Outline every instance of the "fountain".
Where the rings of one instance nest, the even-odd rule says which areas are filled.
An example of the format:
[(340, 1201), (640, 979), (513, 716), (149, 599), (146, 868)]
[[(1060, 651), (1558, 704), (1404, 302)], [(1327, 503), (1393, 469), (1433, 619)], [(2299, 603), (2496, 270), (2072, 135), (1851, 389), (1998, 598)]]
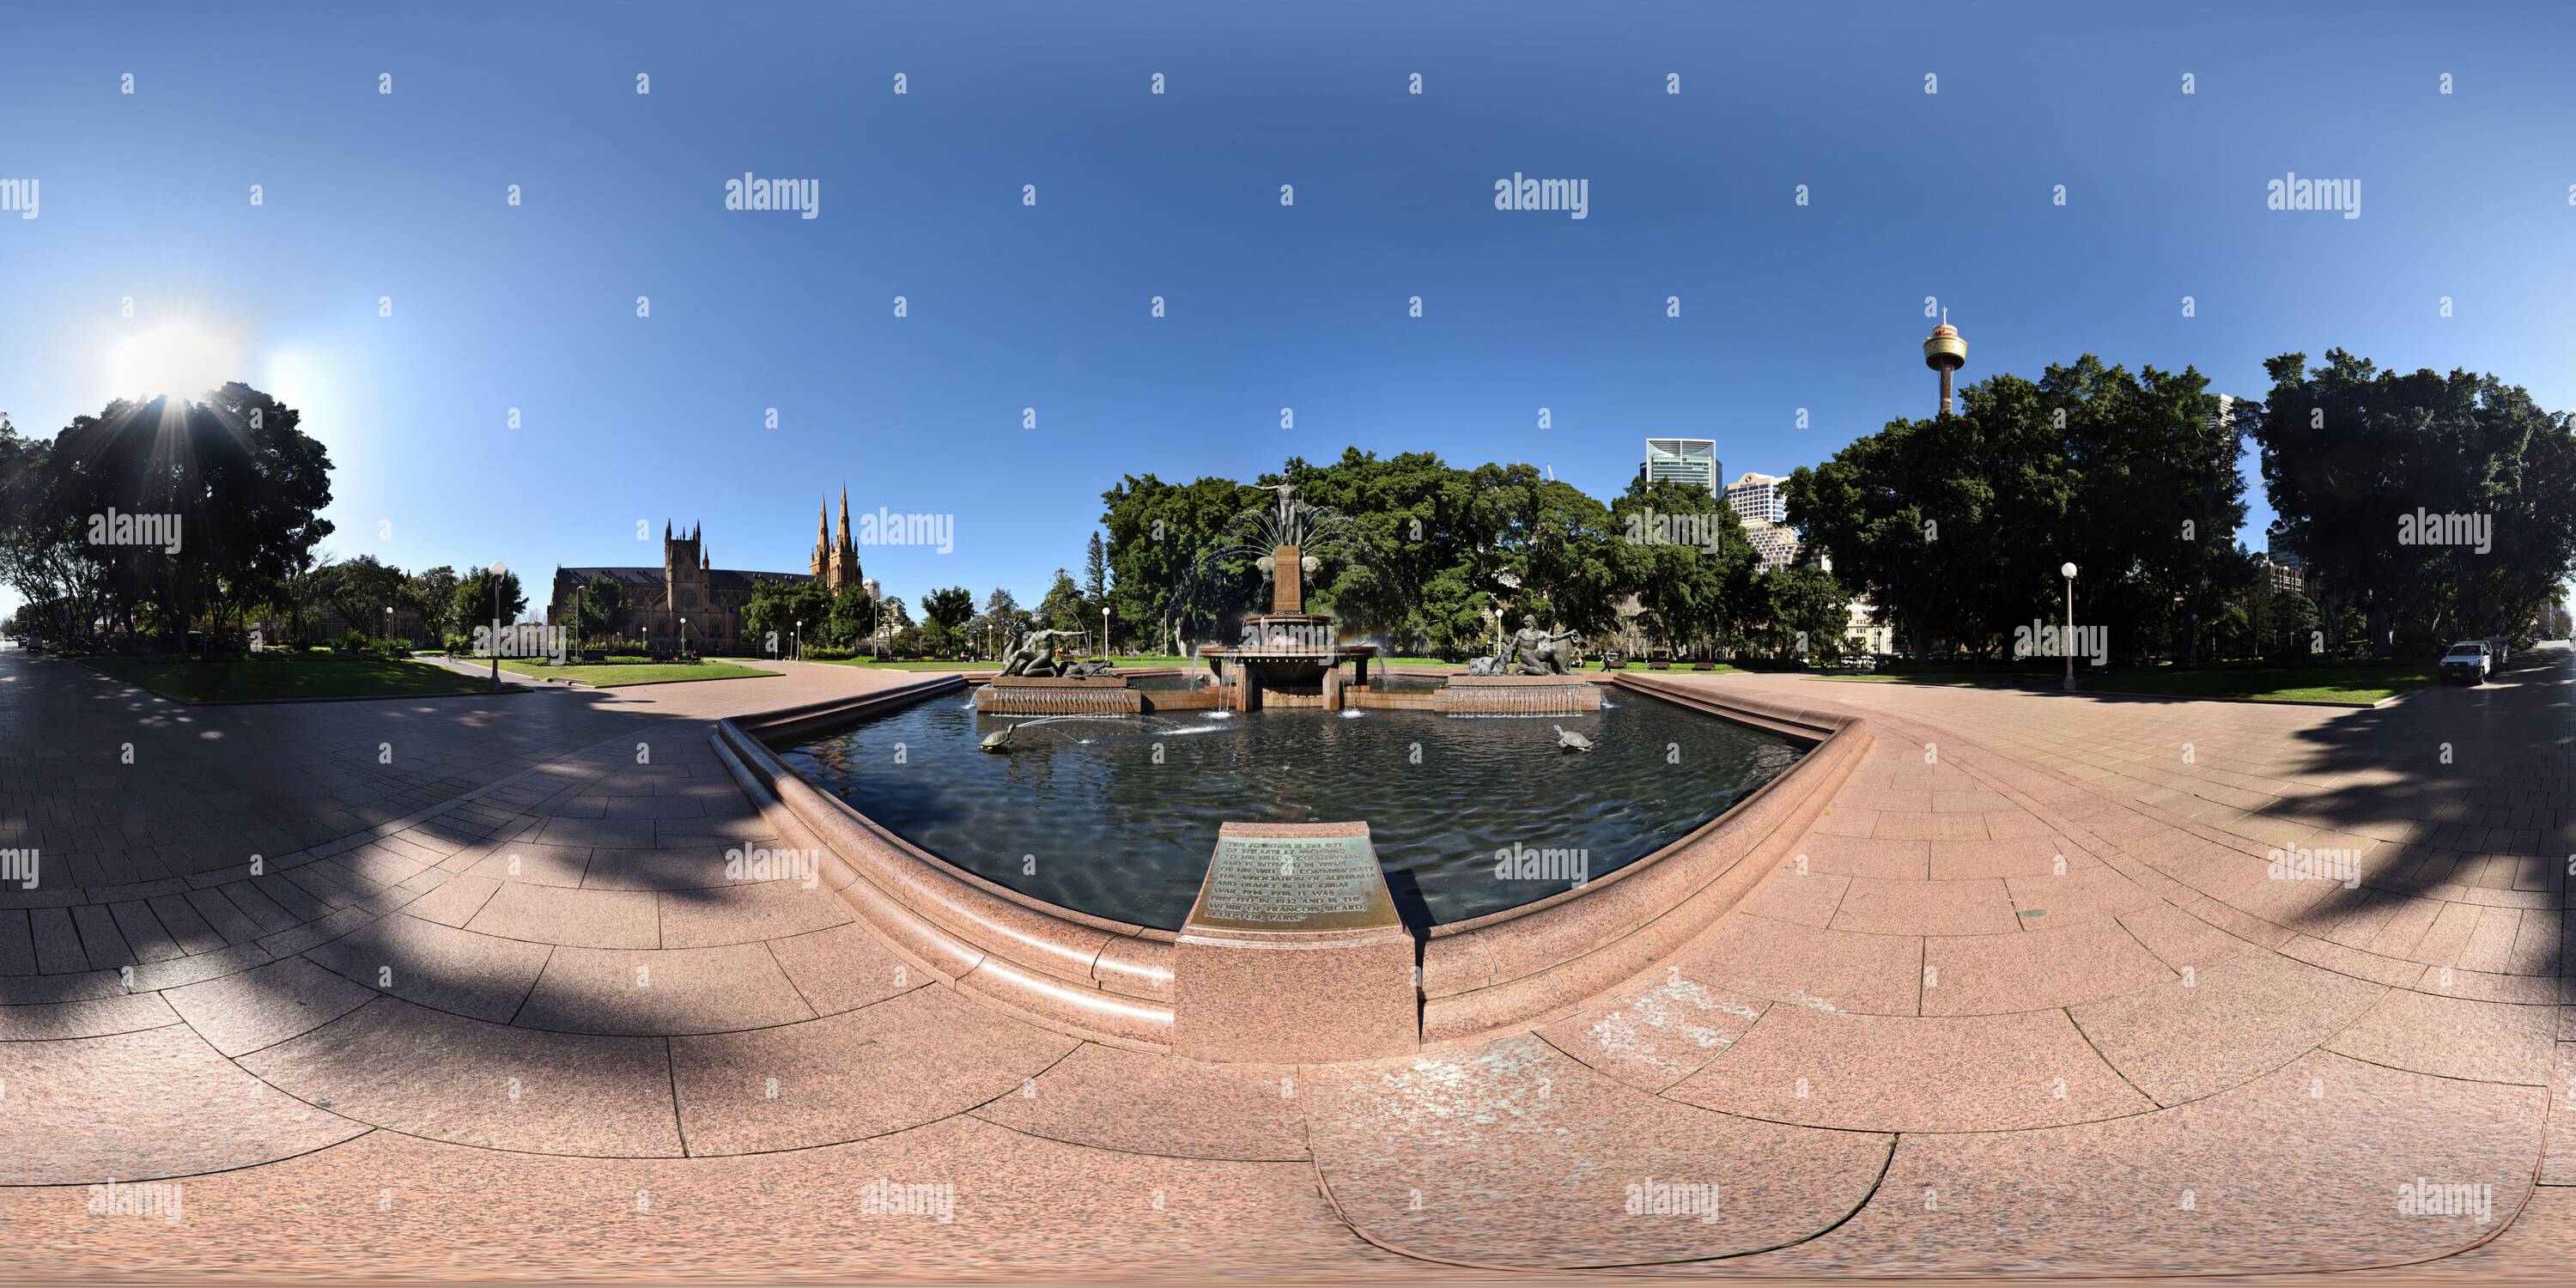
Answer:
[[(967, 705), (939, 699), (970, 682), (960, 675), (718, 726), (737, 774), (763, 787), (854, 870), (843, 897), (909, 959), (1065, 1032), (1211, 1061), (1287, 1064), (1386, 1057), (1558, 1012), (1666, 958), (1771, 870), (1868, 745), (1836, 718), (1618, 675), (1602, 679), (1651, 700), (1611, 702), (1578, 670), (1574, 635), (1524, 624), (1467, 673), (1392, 685), (1378, 643), (1342, 643), (1332, 614), (1308, 610), (1305, 589), (1330, 557), (1382, 576), (1358, 523), (1281, 485), (1199, 554), (1172, 601), (1176, 624), (1239, 605), (1248, 566), (1270, 577), (1267, 610), (1244, 614), (1238, 643), (1201, 648), (1204, 667), (1123, 675), (1059, 656), (1065, 632), (1031, 632)], [(1339, 607), (1365, 601), (1348, 575), (1334, 586)]]
[[(1376, 645), (1339, 643), (1331, 616), (1304, 610), (1304, 577), (1321, 569), (1321, 558), (1305, 551), (1309, 534), (1330, 532), (1341, 516), (1296, 502), (1294, 483), (1273, 485), (1277, 498), (1275, 511), (1264, 518), (1259, 531), (1271, 538), (1270, 550), (1255, 560), (1272, 581), (1270, 612), (1246, 615), (1239, 646), (1208, 646), (1199, 650), (1223, 695), (1224, 708), (1248, 713), (1271, 705), (1343, 710), (1346, 689), (1367, 690), (1369, 661), (1377, 655)], [(1225, 550), (1202, 556), (1201, 565)]]

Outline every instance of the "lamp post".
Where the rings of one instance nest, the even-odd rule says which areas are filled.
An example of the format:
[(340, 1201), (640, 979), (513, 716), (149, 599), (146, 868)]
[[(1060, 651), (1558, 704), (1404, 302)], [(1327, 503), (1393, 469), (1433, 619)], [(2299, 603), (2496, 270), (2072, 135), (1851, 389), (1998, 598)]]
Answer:
[(2065, 670), (2062, 686), (2065, 691), (2073, 691), (2076, 687), (2073, 669), (2074, 646), (2072, 632), (2072, 599), (2074, 583), (2078, 572), (2077, 566), (2070, 561), (2062, 564), (2061, 571), (2066, 583), (2064, 612), (2065, 629), (2061, 644), (2061, 650), (2065, 657)]
[(1105, 604), (1101, 611), (1103, 622), (1103, 628), (1101, 638), (1101, 655), (1104, 659), (1111, 655), (1109, 630), (1110, 626), (1110, 610)]
[(384, 609), (385, 624), (382, 638), (385, 645), (389, 647), (391, 642), (390, 633), (394, 611), (393, 606), (387, 605)]
[(489, 567), (493, 596), (493, 627), (492, 636), (486, 643), (491, 662), (491, 672), (490, 687), (496, 691), (500, 686), (498, 678), (498, 660), (500, 648), (500, 609), (501, 577), (507, 572), (503, 562), (496, 560)]
[(792, 654), (801, 661), (801, 619), (792, 621)]
[(678, 618), (680, 629), (680, 653), (683, 659), (688, 655), (687, 634), (687, 618), (683, 615)]

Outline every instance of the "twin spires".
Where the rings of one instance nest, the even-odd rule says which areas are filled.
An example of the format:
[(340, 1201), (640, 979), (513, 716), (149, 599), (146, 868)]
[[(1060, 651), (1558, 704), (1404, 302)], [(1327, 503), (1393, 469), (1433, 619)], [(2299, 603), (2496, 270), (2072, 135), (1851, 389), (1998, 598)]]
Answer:
[(855, 560), (855, 550), (848, 507), (846, 485), (841, 488), (839, 532), (837, 539), (833, 537), (829, 520), (830, 510), (829, 497), (818, 509), (818, 535), (815, 553), (818, 560), (825, 560), (837, 554)]
[(847, 584), (856, 584), (862, 576), (848, 506), (847, 489), (845, 483), (841, 488), (839, 534), (834, 537), (830, 521), (831, 499), (827, 494), (818, 510), (817, 539), (810, 562), (812, 576), (834, 591)]

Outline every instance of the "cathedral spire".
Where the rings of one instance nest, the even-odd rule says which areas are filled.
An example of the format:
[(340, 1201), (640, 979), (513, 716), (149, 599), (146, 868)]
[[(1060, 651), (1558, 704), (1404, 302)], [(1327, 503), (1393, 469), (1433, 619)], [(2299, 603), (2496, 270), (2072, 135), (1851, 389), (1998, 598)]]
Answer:
[(846, 483), (841, 488), (839, 550), (846, 551), (853, 549), (847, 498)]

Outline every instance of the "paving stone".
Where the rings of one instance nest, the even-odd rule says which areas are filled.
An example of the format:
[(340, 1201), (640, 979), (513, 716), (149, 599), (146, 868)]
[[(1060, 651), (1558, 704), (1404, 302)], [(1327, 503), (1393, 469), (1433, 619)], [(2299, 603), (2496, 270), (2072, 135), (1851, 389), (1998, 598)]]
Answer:
[(2136, 1086), (2167, 1106), (2200, 1099), (2254, 1080), (2301, 1057), (2368, 1010), (2388, 989), (2266, 951), (2255, 949), (2131, 995), (2074, 1007), (2070, 1014), (2102, 1056)]
[(2099, 1119), (2153, 1108), (2149, 1102), (2097, 1054), (2063, 1011), (2048, 1010), (2009, 1015), (1920, 1017), (1832, 1014), (1802, 1006), (1774, 1005), (1726, 1055), (1669, 1089), (1667, 1096), (1711, 1109), (1777, 1121), (1860, 1131), (1946, 1131), (2011, 1129)]
[(764, 945), (757, 943), (705, 949), (643, 950), (556, 947), (512, 1024), (551, 1031), (611, 1034), (673, 1034), (721, 1032), (811, 1020), (815, 1015)]
[(1319, 1068), (1306, 1109), (1316, 1164), (1341, 1211), (1373, 1240), (1418, 1256), (1532, 1268), (1654, 1263), (1743, 1253), (1802, 1240), (1832, 1225), (1866, 1198), (1888, 1153), (1889, 1137), (1857, 1132), (1828, 1132), (1711, 1113), (1636, 1090), (1589, 1069), (1532, 1037), (1522, 1035), (1464, 1052)]
[(545, 965), (551, 947), (462, 930), (395, 913), (308, 953), (312, 960), (344, 978), (376, 991), (429, 1007), (493, 1021), (507, 1021), (517, 1011)]
[(0, 1185), (88, 1185), (114, 1179), (131, 1182), (246, 1166), (317, 1149), (359, 1135), (365, 1127), (275, 1092), (228, 1062), (185, 1026), (175, 1024), (118, 1034), (47, 1041), (0, 1041), (0, 1079), (8, 1087), (8, 1112), (0, 1114)]
[(670, 1039), (674, 1074), (691, 1154), (730, 1154), (806, 1147), (867, 1138), (914, 1127), (965, 1111), (1017, 1089), (1074, 1050), (1075, 1040), (1000, 1015), (944, 989), (925, 989), (865, 1008), (806, 1022), (741, 1032)]
[(169, 990), (161, 996), (209, 1043), (226, 1056), (239, 1056), (307, 1032), (372, 1000), (378, 993), (299, 957), (289, 957), (228, 976)]
[(2553, 1061), (2558, 1021), (2558, 1007), (2508, 1005), (2392, 989), (2326, 1044), (2329, 1050), (2375, 1063), (2439, 1076), (2546, 1086)]
[(1301, 1067), (1289, 1065), (1216, 1064), (1134, 1052), (1087, 1043), (1039, 1076), (971, 1111), (978, 1117), (1036, 1136), (1124, 1152), (1225, 1160), (1293, 1160), (1307, 1158), (1302, 1101), (1310, 1081)]
[(549, 1033), (474, 1020), (382, 996), (310, 1033), (240, 1058), (242, 1066), (290, 1094), (359, 1121), (453, 1143), (534, 1152), (620, 1157), (678, 1155), (680, 1151), (666, 1048), (662, 1039)]

